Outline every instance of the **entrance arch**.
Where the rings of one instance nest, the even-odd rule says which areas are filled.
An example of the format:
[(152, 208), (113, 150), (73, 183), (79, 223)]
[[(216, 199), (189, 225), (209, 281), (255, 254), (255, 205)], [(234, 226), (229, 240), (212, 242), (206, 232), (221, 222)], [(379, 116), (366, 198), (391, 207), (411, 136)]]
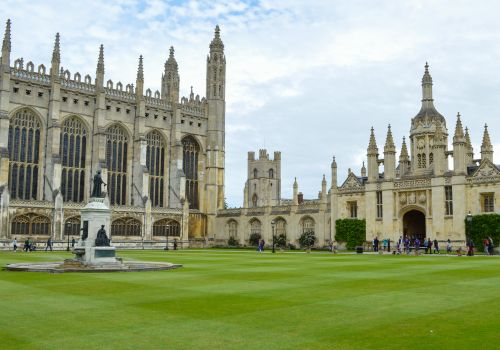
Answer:
[(410, 210), (404, 214), (403, 219), (403, 233), (405, 237), (414, 238), (418, 238), (422, 243), (426, 236), (425, 214), (418, 210)]

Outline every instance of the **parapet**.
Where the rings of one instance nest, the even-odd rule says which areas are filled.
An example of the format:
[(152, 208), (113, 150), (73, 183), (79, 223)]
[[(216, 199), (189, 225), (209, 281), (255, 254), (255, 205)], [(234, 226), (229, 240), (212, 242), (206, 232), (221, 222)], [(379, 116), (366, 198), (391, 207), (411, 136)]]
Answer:
[(274, 158), (275, 162), (277, 160), (281, 160), (281, 152), (279, 151), (275, 151), (274, 154)]
[(251, 151), (249, 151), (248, 154), (248, 160), (253, 161), (255, 160), (255, 152)]

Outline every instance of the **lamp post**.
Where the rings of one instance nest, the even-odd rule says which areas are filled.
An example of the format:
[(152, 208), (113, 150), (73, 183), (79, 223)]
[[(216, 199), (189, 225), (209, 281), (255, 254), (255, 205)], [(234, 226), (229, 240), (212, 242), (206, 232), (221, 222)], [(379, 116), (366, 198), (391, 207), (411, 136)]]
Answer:
[(470, 211), (469, 212), (466, 217), (467, 225), (466, 240), (468, 241), (470, 234), (472, 222), (473, 217)]
[(271, 221), (272, 231), (272, 253), (275, 253), (275, 220), (273, 220)]
[(71, 225), (70, 223), (66, 223), (66, 226), (65, 233), (67, 237), (67, 246), (66, 251), (70, 251), (69, 240), (69, 233)]
[(168, 251), (169, 250), (168, 243), (168, 236), (170, 225), (171, 224), (167, 224), (166, 231), (166, 245), (164, 249), (164, 250)]

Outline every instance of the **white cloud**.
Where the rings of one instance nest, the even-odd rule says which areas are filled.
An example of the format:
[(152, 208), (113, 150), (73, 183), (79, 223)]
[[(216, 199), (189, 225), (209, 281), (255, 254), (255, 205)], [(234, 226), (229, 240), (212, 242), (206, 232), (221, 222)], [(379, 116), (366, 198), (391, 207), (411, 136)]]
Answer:
[[(500, 7), (494, 0), (477, 3), (447, 0), (379, 1), (341, 1), (270, 0), (254, 1), (232, 0), (166, 1), (112, 0), (104, 2), (96, 0), (66, 2), (54, 0), (42, 1), (4, 0), (0, 9), (0, 20), (13, 19), (13, 57), (20, 57), (49, 66), (55, 32), (60, 31), (62, 39), (62, 65), (73, 72), (94, 74), (99, 44), (105, 45), (106, 79), (127, 83), (135, 81), (138, 54), (144, 54), (146, 88), (159, 89), (161, 73), (171, 45), (175, 46), (181, 77), (181, 94), (188, 95), (191, 84), (197, 94), (205, 95), (205, 59), (215, 24), (220, 24), (227, 57), (227, 153), (226, 195), (230, 205), (241, 205), (247, 151), (267, 147), (270, 153), (275, 150), (282, 150), (283, 195), (290, 198), (294, 176), (298, 176), (300, 189), (308, 197), (316, 197), (324, 172), (329, 180), (331, 158), (335, 153), (339, 167), (339, 182), (343, 181), (349, 167), (358, 174), (367, 147), (370, 127), (374, 126), (380, 150), (384, 146), (387, 124), (391, 124), (398, 150), (403, 136), (408, 134), (411, 118), (419, 111), (420, 81), (425, 60), (430, 62), (437, 109), (447, 117), (448, 132), (453, 133), (456, 112), (461, 111), (464, 124), (469, 126), (473, 143), (480, 146), (484, 123), (488, 123), (491, 138), (495, 145), (495, 160), (500, 163), (499, 135), (500, 131), (500, 27), (497, 17)], [(476, 158), (480, 149), (475, 145)]]

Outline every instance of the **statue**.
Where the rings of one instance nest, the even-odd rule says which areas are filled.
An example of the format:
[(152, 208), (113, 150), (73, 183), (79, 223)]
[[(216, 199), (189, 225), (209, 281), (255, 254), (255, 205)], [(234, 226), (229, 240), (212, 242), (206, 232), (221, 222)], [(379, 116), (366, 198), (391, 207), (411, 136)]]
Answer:
[(100, 246), (110, 246), (110, 241), (107, 236), (104, 227), (104, 225), (101, 225), (101, 229), (98, 230), (96, 239), (95, 240), (95, 246), (99, 247)]
[(101, 172), (99, 169), (93, 179), (93, 187), (91, 195), (91, 197), (102, 197), (102, 193), (101, 186), (103, 183), (105, 187), (106, 185), (103, 181), (101, 176)]

